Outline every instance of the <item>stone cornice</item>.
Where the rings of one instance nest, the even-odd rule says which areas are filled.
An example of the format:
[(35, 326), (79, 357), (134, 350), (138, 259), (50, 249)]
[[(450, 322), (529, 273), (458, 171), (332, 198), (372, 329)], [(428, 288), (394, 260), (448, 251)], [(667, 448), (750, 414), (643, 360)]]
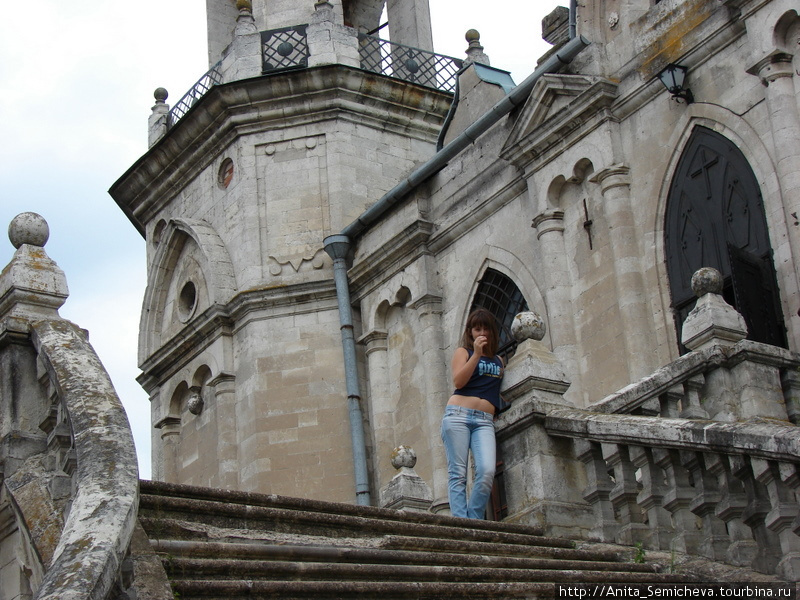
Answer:
[(433, 231), (433, 224), (425, 220), (419, 219), (413, 222), (372, 251), (363, 254), (359, 254), (357, 260), (351, 268), (348, 273), (351, 284), (351, 290), (354, 300), (365, 295), (424, 254), (428, 253), (427, 243)]
[(177, 334), (139, 365), (143, 373), (136, 379), (148, 391), (182, 367), (191, 358), (200, 354), (221, 337), (230, 337), (252, 320), (259, 317), (273, 318), (282, 314), (294, 314), (319, 311), (321, 303), (332, 310), (337, 307), (335, 285), (333, 279), (286, 286), (269, 287), (249, 290), (239, 293), (226, 305), (215, 304), (193, 319)]
[(212, 87), (164, 137), (151, 148), (111, 186), (109, 193), (140, 232), (144, 233), (144, 223), (213, 160), (238, 136), (327, 120), (352, 118), (360, 124), (434, 141), (451, 101), (450, 94), (342, 65), (326, 65), (293, 72), (238, 81)]

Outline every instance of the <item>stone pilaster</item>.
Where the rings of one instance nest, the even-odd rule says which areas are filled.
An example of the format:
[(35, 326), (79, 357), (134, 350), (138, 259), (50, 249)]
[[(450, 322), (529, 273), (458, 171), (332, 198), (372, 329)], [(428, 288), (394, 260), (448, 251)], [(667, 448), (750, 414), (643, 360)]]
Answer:
[[(441, 419), (450, 391), (449, 384), (451, 380), (448, 371), (448, 364), (441, 351), (444, 346), (442, 334), (443, 328), (441, 319), (443, 311), (440, 297), (428, 295), (423, 297), (414, 303), (413, 308), (417, 310), (421, 336), (421, 346), (424, 350), (422, 358), (425, 370), (425, 413), (428, 439), (439, 440)], [(434, 497), (434, 504), (439, 507), (448, 497), (448, 482), (446, 458), (443, 444), (433, 443), (430, 458), (433, 476), (432, 486)]]
[(590, 181), (600, 185), (606, 219), (610, 230), (610, 237), (624, 347), (623, 351), (628, 358), (627, 363), (630, 380), (635, 381), (650, 373), (655, 366), (652, 338), (641, 333), (653, 330), (640, 263), (640, 252), (636, 237), (636, 228), (631, 207), (629, 167), (622, 165), (614, 165), (598, 172)]
[(372, 442), (372, 466), (377, 489), (381, 489), (393, 477), (393, 470), (391, 466), (391, 454), (396, 445), (394, 434), (394, 411), (390, 401), (388, 374), (388, 346), (387, 341), (388, 335), (386, 331), (375, 329), (362, 336), (358, 341), (365, 346), (368, 366), (369, 396), (369, 419), (371, 426)]
[(235, 376), (228, 374), (221, 374), (209, 382), (215, 396), (216, 413), (218, 437), (217, 442), (217, 450), (219, 465), (219, 477), (220, 487), (227, 489), (239, 489), (239, 441), (237, 437), (238, 426), (236, 413)]
[(580, 397), (579, 383), (575, 383), (578, 373), (576, 328), (573, 312), (571, 292), (572, 286), (567, 263), (567, 256), (564, 243), (564, 211), (549, 209), (534, 217), (532, 225), (536, 230), (543, 258), (540, 272), (544, 280), (543, 285), (548, 317), (550, 324), (550, 338), (554, 352), (560, 359), (568, 373), (572, 376), (573, 382), (570, 391), (570, 397)]
[[(800, 115), (798, 115), (797, 94), (795, 87), (795, 72), (790, 54), (776, 51), (761, 60), (747, 71), (760, 78), (766, 88), (765, 94), (774, 144), (774, 153), (776, 168), (781, 190), (785, 222), (790, 224), (798, 221), (794, 216), (800, 214)], [(789, 242), (795, 268), (800, 260), (800, 229), (789, 226)], [(789, 310), (793, 314), (799, 309), (796, 303)], [(795, 321), (790, 321), (790, 327)]]

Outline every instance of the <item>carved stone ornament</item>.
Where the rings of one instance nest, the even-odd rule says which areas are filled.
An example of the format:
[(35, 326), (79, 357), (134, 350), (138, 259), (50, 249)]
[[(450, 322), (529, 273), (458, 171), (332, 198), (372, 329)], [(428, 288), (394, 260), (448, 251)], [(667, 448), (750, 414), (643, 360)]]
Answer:
[(201, 388), (195, 386), (189, 389), (189, 397), (187, 401), (187, 405), (190, 412), (195, 415), (200, 415), (204, 406), (204, 401), (201, 392)]
[(519, 342), (529, 339), (533, 339), (539, 341), (543, 339), (546, 332), (546, 326), (542, 317), (538, 314), (534, 312), (529, 311), (520, 313), (515, 316), (511, 326), (511, 332), (514, 338)]

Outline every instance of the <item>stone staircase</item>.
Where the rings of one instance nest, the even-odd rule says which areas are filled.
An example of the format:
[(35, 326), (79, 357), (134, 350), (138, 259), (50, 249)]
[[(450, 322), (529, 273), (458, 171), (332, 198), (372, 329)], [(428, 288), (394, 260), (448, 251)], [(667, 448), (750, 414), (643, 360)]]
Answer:
[(167, 572), (176, 599), (284, 598), (379, 598), (383, 600), (419, 598), (531, 598), (556, 597), (556, 583), (649, 583), (686, 581), (673, 574), (659, 573), (654, 565), (633, 563), (631, 549), (578, 547), (570, 540), (544, 537), (532, 527), (317, 501), (141, 481), (140, 521)]

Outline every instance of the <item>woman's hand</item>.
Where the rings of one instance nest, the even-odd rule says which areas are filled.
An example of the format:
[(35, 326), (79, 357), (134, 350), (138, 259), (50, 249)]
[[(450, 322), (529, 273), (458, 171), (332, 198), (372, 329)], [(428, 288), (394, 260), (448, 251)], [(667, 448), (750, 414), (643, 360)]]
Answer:
[(488, 337), (484, 335), (480, 335), (475, 338), (473, 342), (473, 349), (475, 354), (479, 357), (484, 355), (483, 351), (488, 342)]

